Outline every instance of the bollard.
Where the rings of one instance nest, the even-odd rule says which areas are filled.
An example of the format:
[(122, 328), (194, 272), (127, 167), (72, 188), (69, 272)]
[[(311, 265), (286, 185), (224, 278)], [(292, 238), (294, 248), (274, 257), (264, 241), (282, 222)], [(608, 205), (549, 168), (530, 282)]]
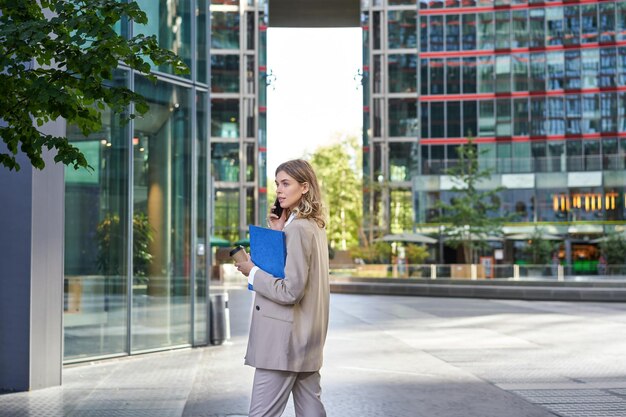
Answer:
[(477, 278), (477, 265), (475, 264), (471, 264), (470, 266), (470, 270), (471, 280), (476, 280)]
[(210, 342), (214, 345), (219, 345), (230, 338), (230, 327), (228, 301), (228, 293), (225, 292), (221, 293), (210, 294), (211, 321), (210, 332)]
[(564, 269), (563, 265), (560, 265), (560, 263), (557, 267), (557, 273), (558, 281), (564, 281)]
[(430, 269), (431, 267), (431, 279), (436, 279), (437, 277), (437, 269), (435, 264), (431, 264)]
[(519, 265), (515, 264), (514, 266), (513, 264), (513, 280), (519, 280), (520, 276), (520, 270)]

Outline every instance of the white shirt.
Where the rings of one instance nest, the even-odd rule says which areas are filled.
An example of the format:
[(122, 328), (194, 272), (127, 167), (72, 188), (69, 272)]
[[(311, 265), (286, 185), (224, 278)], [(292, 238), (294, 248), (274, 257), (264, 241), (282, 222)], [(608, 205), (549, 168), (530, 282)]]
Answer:
[[(252, 291), (253, 289), (254, 276), (256, 272), (256, 271), (260, 269), (259, 267), (255, 266), (251, 269), (248, 278), (249, 287)], [(295, 213), (292, 213), (288, 219), (287, 220), (283, 228), (290, 224), (295, 218)]]

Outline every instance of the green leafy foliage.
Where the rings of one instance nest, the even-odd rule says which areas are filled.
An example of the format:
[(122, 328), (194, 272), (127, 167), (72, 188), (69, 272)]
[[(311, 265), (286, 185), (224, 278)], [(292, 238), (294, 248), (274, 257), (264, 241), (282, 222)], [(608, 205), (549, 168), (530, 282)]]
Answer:
[(554, 243), (542, 238), (543, 233), (539, 230), (535, 229), (523, 251), (533, 265), (545, 265), (551, 262), (554, 251), (558, 248), (559, 244)]
[(126, 119), (134, 118), (127, 110), (130, 103), (135, 103), (135, 110), (142, 115), (149, 109), (143, 97), (126, 88), (106, 86), (120, 64), (139, 71), (154, 80), (150, 73), (150, 61), (156, 64), (170, 64), (176, 73), (187, 73), (188, 69), (182, 60), (172, 52), (159, 47), (155, 36), (138, 35), (128, 39), (114, 31), (115, 23), (132, 21), (142, 24), (147, 23), (147, 16), (135, 2), (121, 2), (114, 0), (0, 0), (0, 68), (5, 69), (0, 75), (0, 135), (7, 149), (0, 152), (0, 164), (12, 170), (21, 169), (15, 157), (20, 151), (26, 154), (34, 167), (41, 169), (45, 166), (42, 156), (43, 149), (56, 149), (55, 162), (71, 165), (76, 169), (89, 167), (83, 154), (64, 137), (40, 133), (38, 128), (61, 117), (71, 124), (76, 124), (84, 135), (98, 131), (102, 125), (100, 110), (107, 106), (117, 113), (124, 113)]
[(362, 220), (362, 183), (360, 175), (361, 167), (359, 148), (355, 137), (349, 137), (331, 145), (318, 148), (311, 157), (310, 161), (315, 170), (321, 187), (328, 216), (327, 232), (329, 243), (333, 249), (344, 250), (357, 244)]
[(623, 233), (611, 233), (606, 236), (606, 240), (600, 243), (600, 247), (608, 265), (622, 265), (626, 264), (626, 240)]
[(481, 168), (479, 164), (479, 155), (482, 154), (474, 144), (472, 138), (468, 138), (468, 143), (458, 146), (458, 164), (446, 171), (456, 185), (452, 189), (454, 196), (449, 203), (438, 201), (436, 205), (441, 214), (434, 221), (447, 225), (445, 231), (447, 245), (454, 248), (462, 247), (466, 264), (475, 262), (477, 250), (489, 247), (486, 237), (502, 235), (502, 226), (512, 217), (498, 215), (500, 206), (499, 194), (505, 187), (485, 187), (481, 189), (481, 183), (491, 178), (491, 170)]

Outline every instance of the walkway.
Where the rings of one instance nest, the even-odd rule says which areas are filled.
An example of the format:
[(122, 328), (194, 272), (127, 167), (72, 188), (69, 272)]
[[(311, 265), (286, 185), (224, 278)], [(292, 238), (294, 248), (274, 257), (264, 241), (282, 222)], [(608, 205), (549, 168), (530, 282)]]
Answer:
[[(334, 294), (332, 298), (331, 327), (326, 347), (326, 361), (322, 372), (323, 394), (329, 417), (577, 417), (581, 416), (626, 417), (626, 305), (614, 303), (538, 302), (511, 300), (464, 299)], [(222, 346), (173, 351), (67, 367), (64, 372), (64, 386), (26, 393), (0, 395), (0, 416), (135, 417), (209, 417), (242, 416), (247, 412), (253, 370), (242, 365), (251, 298), (247, 290), (233, 289), (230, 293), (232, 341)], [(294, 416), (291, 404), (285, 413), (286, 417)]]

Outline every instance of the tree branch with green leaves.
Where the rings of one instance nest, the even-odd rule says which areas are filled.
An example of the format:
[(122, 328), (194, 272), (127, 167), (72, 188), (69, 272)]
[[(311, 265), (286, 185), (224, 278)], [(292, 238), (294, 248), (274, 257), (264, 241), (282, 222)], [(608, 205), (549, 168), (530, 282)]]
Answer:
[(142, 115), (149, 110), (145, 98), (127, 88), (111, 86), (114, 70), (121, 65), (138, 71), (152, 80), (157, 80), (150, 72), (152, 65), (171, 65), (176, 74), (188, 73), (189, 69), (179, 56), (159, 46), (156, 37), (140, 35), (128, 38), (116, 32), (113, 26), (120, 22), (147, 23), (147, 17), (134, 0), (128, 3), (109, 0), (0, 0), (0, 68), (4, 68), (0, 75), (0, 135), (7, 149), (0, 151), (0, 164), (11, 170), (21, 169), (16, 157), (21, 150), (35, 168), (43, 169), (45, 164), (41, 154), (45, 149), (57, 151), (53, 161), (72, 166), (76, 169), (89, 167), (86, 157), (63, 136), (53, 136), (39, 131), (44, 124), (62, 118), (70, 124), (76, 124), (84, 136), (96, 132), (102, 127), (101, 112), (106, 107), (117, 113), (124, 114), (124, 121), (136, 116), (128, 113), (129, 104), (134, 103), (136, 112)]

